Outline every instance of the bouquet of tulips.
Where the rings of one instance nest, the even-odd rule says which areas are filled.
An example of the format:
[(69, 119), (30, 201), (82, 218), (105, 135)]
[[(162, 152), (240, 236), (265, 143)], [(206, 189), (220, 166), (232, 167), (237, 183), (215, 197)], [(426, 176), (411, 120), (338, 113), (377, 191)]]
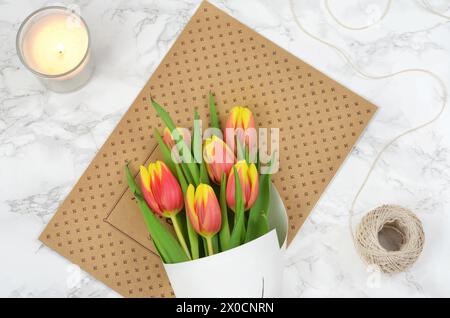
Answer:
[[(209, 136), (202, 137), (201, 124), (198, 114), (195, 110), (192, 137), (189, 130), (177, 127), (166, 110), (154, 100), (150, 101), (166, 126), (161, 135), (157, 129), (153, 130), (162, 155), (162, 160), (150, 163), (148, 167), (140, 166), (140, 186), (137, 185), (127, 164), (125, 170), (129, 186), (135, 197), (146, 223), (154, 245), (165, 265), (192, 261), (233, 249), (258, 238), (269, 232), (268, 216), (270, 204), (270, 193), (271, 182), (269, 173), (262, 174), (259, 159), (253, 114), (247, 107), (236, 106), (231, 109), (223, 130), (220, 125), (213, 96), (209, 94), (209, 106), (211, 126), (208, 130)], [(173, 227), (173, 232), (161, 223), (160, 217), (169, 218)]]

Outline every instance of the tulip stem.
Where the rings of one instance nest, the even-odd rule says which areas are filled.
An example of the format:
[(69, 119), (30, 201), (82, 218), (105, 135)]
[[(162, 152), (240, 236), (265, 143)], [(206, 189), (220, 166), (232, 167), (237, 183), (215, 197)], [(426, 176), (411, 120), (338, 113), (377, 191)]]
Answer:
[(212, 237), (206, 237), (208, 252), (209, 256), (213, 255), (214, 253), (214, 251), (212, 241)]
[(176, 215), (174, 215), (170, 217), (172, 221), (172, 223), (174, 227), (175, 232), (182, 247), (185, 252), (190, 260), (192, 259), (188, 248), (185, 240), (183, 236), (178, 222), (176, 218)]

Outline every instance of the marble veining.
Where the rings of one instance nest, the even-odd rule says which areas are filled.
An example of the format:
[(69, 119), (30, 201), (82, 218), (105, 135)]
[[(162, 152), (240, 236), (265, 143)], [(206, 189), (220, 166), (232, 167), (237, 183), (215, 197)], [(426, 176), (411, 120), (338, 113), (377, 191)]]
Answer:
[[(25, 297), (117, 297), (117, 294), (39, 242), (37, 237), (105, 140), (172, 44), (199, 4), (199, 0), (60, 1), (78, 7), (90, 27), (97, 71), (89, 84), (77, 92), (64, 95), (49, 92), (22, 66), (16, 55), (15, 36), (21, 21), (34, 9), (57, 2), (38, 0), (1, 0), (0, 8), (0, 296)], [(430, 118), (438, 111), (442, 95), (437, 84), (424, 75), (402, 75), (395, 78), (375, 81), (361, 78), (334, 51), (312, 39), (298, 29), (292, 17), (288, 0), (273, 1), (265, 0), (212, 0), (211, 2), (276, 43), (379, 106), (379, 111), (288, 249), (285, 272), (285, 295), (296, 297), (332, 296), (355, 297), (425, 297), (450, 295), (450, 230), (450, 145), (449, 110), (445, 111), (440, 120), (431, 126), (404, 138), (388, 150), (376, 168), (357, 205), (356, 221), (367, 211), (383, 203), (398, 203), (416, 212), (424, 225), (426, 237), (425, 249), (415, 266), (406, 272), (391, 276), (382, 275), (362, 264), (353, 247), (348, 227), (348, 208), (371, 163), (382, 146), (397, 134)], [(424, 10), (420, 1), (396, 0), (383, 21), (370, 29), (359, 31), (350, 31), (342, 28), (328, 15), (321, 0), (294, 0), (296, 13), (309, 31), (345, 50), (357, 66), (372, 75), (380, 75), (406, 68), (426, 68), (438, 74), (448, 87), (450, 77), (450, 21)], [(330, 6), (337, 17), (349, 25), (359, 26), (374, 22), (383, 11), (387, 0), (330, 0)], [(429, 1), (439, 12), (445, 12), (450, 4), (448, 0)]]

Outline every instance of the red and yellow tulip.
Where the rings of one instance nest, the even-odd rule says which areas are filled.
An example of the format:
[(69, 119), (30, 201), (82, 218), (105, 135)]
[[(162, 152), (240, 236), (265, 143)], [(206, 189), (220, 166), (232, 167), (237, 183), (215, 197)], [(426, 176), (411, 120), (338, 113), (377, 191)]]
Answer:
[(225, 129), (224, 133), (226, 142), (229, 147), (235, 152), (236, 152), (235, 138), (237, 137), (242, 146), (246, 146), (250, 149), (255, 149), (256, 145), (256, 134), (254, 118), (252, 112), (247, 107), (239, 106), (234, 106), (231, 110), (227, 121), (225, 125)]
[(171, 217), (177, 214), (183, 207), (184, 202), (181, 188), (177, 180), (166, 165), (161, 160), (150, 164), (147, 168), (143, 166), (140, 167), (140, 175), (143, 195), (150, 208), (157, 214), (166, 217)]
[(220, 184), (223, 173), (226, 177), (232, 168), (236, 160), (234, 154), (224, 141), (217, 137), (218, 136), (213, 135), (212, 137), (205, 140), (203, 151), (203, 159), (205, 160), (206, 166), (210, 178), (215, 184)]
[[(162, 137), (164, 142), (167, 146), (171, 150), (175, 144), (175, 140), (172, 134), (172, 133), (168, 127), (164, 127), (166, 128), (163, 131), (163, 135)], [(183, 138), (187, 146), (190, 147), (191, 143), (191, 136), (188, 130), (186, 129), (181, 128), (177, 127), (176, 129)]]
[(180, 185), (168, 167), (161, 161), (157, 161), (154, 163), (150, 163), (148, 169), (143, 166), (140, 167), (141, 186), (143, 195), (147, 203), (153, 212), (161, 216), (166, 217), (171, 219), (177, 236), (182, 247), (188, 258), (191, 259), (190, 253), (177, 220), (176, 216), (183, 207), (184, 203), (183, 194)]
[(211, 239), (221, 228), (221, 209), (217, 198), (212, 187), (206, 184), (199, 184), (196, 189), (191, 183), (186, 192), (186, 211), (193, 229), (207, 240), (209, 255), (214, 254)]
[[(254, 163), (248, 164), (245, 160), (241, 160), (235, 164), (236, 170), (238, 174), (241, 187), (242, 191), (242, 197), (244, 204), (244, 210), (247, 210), (251, 208), (255, 202), (258, 196), (259, 186), (259, 179), (257, 169)], [(229, 207), (235, 212), (235, 181), (234, 170), (231, 170), (227, 181), (226, 196), (226, 200)]]

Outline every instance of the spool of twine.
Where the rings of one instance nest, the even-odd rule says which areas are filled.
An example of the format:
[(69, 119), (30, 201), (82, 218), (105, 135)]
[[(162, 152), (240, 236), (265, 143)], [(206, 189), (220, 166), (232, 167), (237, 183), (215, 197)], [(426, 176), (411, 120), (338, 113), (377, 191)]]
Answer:
[[(360, 69), (352, 60), (349, 54), (335, 45), (320, 38), (306, 29), (295, 14), (294, 1), (289, 0), (290, 8), (294, 21), (301, 31), (313, 39), (335, 50), (355, 72), (365, 78), (375, 80), (382, 80), (406, 74), (420, 74), (428, 76), (438, 83), (442, 91), (441, 106), (438, 112), (430, 119), (397, 135), (383, 146), (376, 156), (354, 198), (349, 209), (349, 228), (356, 248), (364, 261), (369, 264), (376, 265), (385, 273), (394, 273), (403, 271), (411, 266), (418, 258), (423, 248), (424, 242), (424, 234), (421, 222), (412, 212), (402, 207), (394, 205), (383, 205), (367, 213), (362, 219), (354, 234), (352, 223), (356, 203), (380, 159), (387, 149), (404, 137), (432, 124), (440, 118), (447, 106), (448, 94), (446, 84), (438, 75), (426, 69), (414, 68), (405, 69), (382, 75), (372, 75)], [(362, 26), (350, 26), (340, 21), (331, 10), (328, 0), (324, 0), (324, 7), (333, 20), (344, 29), (357, 31), (366, 30), (381, 22), (387, 16), (393, 0), (387, 0), (386, 6), (380, 17), (372, 23)], [(434, 9), (427, 0), (421, 0), (421, 7), (430, 13), (450, 21), (450, 16)], [(398, 243), (392, 245), (392, 241), (383, 236), (397, 237)]]
[(397, 205), (382, 205), (369, 212), (363, 217), (356, 230), (354, 238), (355, 245), (362, 259), (369, 265), (376, 265), (383, 273), (394, 273), (401, 272), (407, 269), (416, 262), (422, 251), (425, 241), (425, 237), (421, 221), (412, 212), (407, 209)]

